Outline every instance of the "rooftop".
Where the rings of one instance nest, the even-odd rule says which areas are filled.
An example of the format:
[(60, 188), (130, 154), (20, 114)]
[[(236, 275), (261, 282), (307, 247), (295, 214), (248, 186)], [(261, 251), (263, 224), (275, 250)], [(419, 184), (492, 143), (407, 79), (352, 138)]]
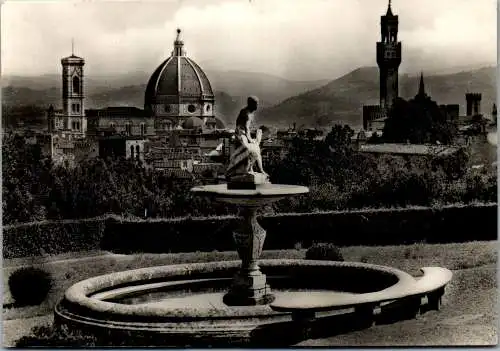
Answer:
[(359, 151), (363, 152), (383, 154), (415, 155), (426, 156), (426, 155), (443, 156), (451, 155), (459, 150), (458, 146), (441, 145), (417, 144), (405, 144), (387, 143), (382, 144), (369, 144), (361, 145)]

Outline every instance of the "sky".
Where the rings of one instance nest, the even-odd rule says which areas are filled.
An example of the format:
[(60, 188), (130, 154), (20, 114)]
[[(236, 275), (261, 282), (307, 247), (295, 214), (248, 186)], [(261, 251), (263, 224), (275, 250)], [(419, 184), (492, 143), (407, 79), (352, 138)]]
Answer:
[[(177, 27), (181, 28), (187, 54), (206, 70), (232, 70), (267, 73), (295, 80), (333, 79), (361, 66), (375, 66), (375, 44), (380, 38), (380, 17), (387, 11), (387, 0), (170, 0), (116, 1), (88, 0), (84, 1), (58, 0), (49, 1), (5, 0), (1, 8), (1, 74), (31, 75), (60, 74), (60, 58), (70, 55), (72, 38), (74, 39), (74, 53), (86, 59), (86, 74), (92, 76), (126, 74), (130, 72), (151, 72), (171, 54)], [(403, 61), (399, 72), (436, 71), (453, 67), (483, 66), (495, 64), (497, 55), (497, 0), (392, 0), (393, 13), (399, 15), (399, 39), (403, 44)]]

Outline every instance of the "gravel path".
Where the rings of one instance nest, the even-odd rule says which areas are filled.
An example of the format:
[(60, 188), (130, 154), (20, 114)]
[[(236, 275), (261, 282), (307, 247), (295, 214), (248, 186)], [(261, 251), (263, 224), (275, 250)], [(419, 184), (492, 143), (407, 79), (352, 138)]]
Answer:
[(14, 347), (17, 340), (24, 336), (29, 334), (33, 327), (38, 326), (47, 325), (51, 324), (53, 320), (53, 314), (49, 314), (47, 315), (21, 319), (7, 320), (2, 321), (3, 336), (2, 337), (2, 347)]

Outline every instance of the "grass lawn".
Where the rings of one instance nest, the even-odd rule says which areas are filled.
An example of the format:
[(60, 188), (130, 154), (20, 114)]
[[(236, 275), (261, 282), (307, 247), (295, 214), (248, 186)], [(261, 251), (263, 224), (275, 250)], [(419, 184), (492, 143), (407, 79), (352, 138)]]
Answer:
[[(366, 247), (349, 247), (341, 248), (345, 261), (358, 261), (395, 267), (417, 276), (421, 266), (441, 266), (454, 270), (454, 277), (448, 288), (444, 298), (444, 306), (440, 312), (429, 312), (415, 320), (399, 322), (397, 324), (376, 326), (369, 329), (324, 339), (306, 340), (298, 345), (303, 346), (330, 346), (445, 345), (492, 345), (497, 343), (496, 286), (497, 242), (474, 242), (459, 244), (418, 244), (406, 246)], [(12, 260), (4, 260), (3, 277), (4, 281), (4, 298), (3, 319), (4, 339), (3, 346), (13, 346), (16, 339), (28, 334), (33, 326), (45, 324), (51, 321), (53, 308), (68, 287), (81, 280), (101, 274), (157, 265), (239, 259), (236, 252), (220, 252), (198, 253), (118, 255), (104, 252), (93, 252), (87, 256), (78, 254), (40, 259)], [(9, 275), (23, 265), (41, 266), (52, 274), (55, 284), (46, 301), (39, 306), (18, 308), (13, 306), (7, 283)], [(282, 251), (264, 251), (262, 258), (304, 258), (306, 250), (284, 250)]]

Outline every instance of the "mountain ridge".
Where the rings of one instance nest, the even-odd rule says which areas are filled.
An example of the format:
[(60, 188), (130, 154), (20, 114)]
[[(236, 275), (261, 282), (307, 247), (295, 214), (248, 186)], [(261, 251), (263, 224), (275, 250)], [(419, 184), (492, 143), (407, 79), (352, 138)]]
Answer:
[[(379, 104), (379, 75), (378, 68), (374, 66), (358, 68), (335, 79), (327, 79), (316, 81), (293, 81), (271, 75), (237, 71), (205, 71), (211, 82), (216, 96), (216, 112), (223, 120), (231, 122), (246, 102), (246, 96), (257, 95), (261, 101), (261, 109), (258, 114), (258, 123), (288, 126), (295, 122), (311, 126), (328, 126), (334, 123), (346, 123), (359, 126), (362, 122), (362, 105)], [(483, 112), (490, 112), (492, 102), (496, 101), (496, 67), (489, 66), (450, 74), (424, 75), (426, 89), (429, 95), (440, 104), (458, 103), (463, 111), (465, 107), (465, 92), (470, 91), (483, 93)], [(130, 106), (143, 107), (144, 92), (149, 76), (146, 72), (133, 72), (127, 77), (97, 77), (87, 76), (85, 84), (87, 92), (86, 108), (100, 108), (108, 106)], [(60, 108), (61, 100), (61, 80), (59, 75), (42, 75), (34, 78), (18, 76), (11, 76), (11, 81), (2, 79), (2, 105), (12, 106), (32, 104), (46, 107), (51, 104)], [(400, 96), (404, 98), (412, 97), (417, 93), (419, 74), (401, 74), (400, 79)]]
[[(262, 121), (281, 126), (288, 126), (294, 122), (301, 125), (320, 127), (328, 127), (335, 123), (345, 123), (359, 127), (362, 123), (362, 105), (379, 104), (379, 79), (378, 67), (360, 67), (322, 86), (304, 93), (293, 96), (274, 106), (264, 109), (259, 116)], [(482, 113), (490, 113), (492, 104), (496, 101), (496, 67), (482, 67), (469, 71), (464, 71), (452, 74), (445, 74), (424, 76), (426, 91), (438, 104), (458, 104), (463, 115), (465, 112), (465, 93), (469, 91), (482, 93)], [(404, 74), (399, 76), (399, 87), (400, 97), (407, 99), (414, 97), (418, 91), (419, 75)]]

